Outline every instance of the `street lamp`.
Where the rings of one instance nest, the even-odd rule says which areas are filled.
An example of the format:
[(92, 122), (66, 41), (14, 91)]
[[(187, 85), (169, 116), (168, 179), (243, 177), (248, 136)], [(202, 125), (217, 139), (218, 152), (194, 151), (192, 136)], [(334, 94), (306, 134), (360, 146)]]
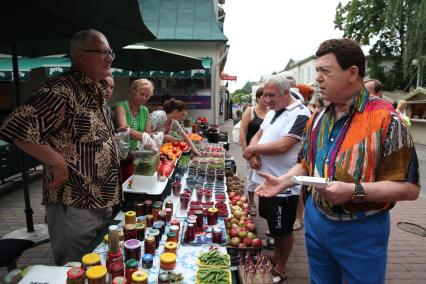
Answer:
[(417, 59), (413, 59), (411, 64), (418, 67), (417, 73), (417, 77), (416, 88), (418, 88), (422, 86), (422, 78), (423, 80), (422, 74), (422, 70), (423, 60), (424, 56), (422, 56), (420, 57), (420, 61)]

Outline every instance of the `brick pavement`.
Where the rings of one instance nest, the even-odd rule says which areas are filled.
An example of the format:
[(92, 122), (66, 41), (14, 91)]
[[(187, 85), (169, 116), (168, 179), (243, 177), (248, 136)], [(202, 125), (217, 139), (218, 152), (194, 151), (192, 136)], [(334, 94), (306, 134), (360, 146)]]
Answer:
[[(411, 202), (399, 202), (391, 212), (392, 227), (389, 248), (387, 283), (409, 284), (426, 283), (426, 238), (403, 231), (395, 226), (399, 222), (411, 222), (426, 227), (426, 197), (425, 193), (426, 167), (426, 146), (416, 145), (418, 152), (421, 173), (423, 193), (418, 200)], [(0, 236), (25, 226), (24, 202), (22, 190), (13, 190), (2, 197), (1, 193), (12, 186), (19, 188), (21, 187), (10, 183), (6, 185), (0, 185), (0, 225)], [(303, 229), (296, 232), (294, 247), (288, 263), (289, 275), (288, 283), (309, 283), (309, 277), (306, 251), (304, 243)], [(53, 258), (49, 242), (26, 251), (19, 260), (18, 266), (24, 266), (37, 264), (54, 265)], [(30, 187), (31, 204), (34, 211), (34, 224), (44, 223), (44, 208), (41, 204), (41, 176), (32, 174), (33, 178)], [(229, 153), (236, 159), (238, 174), (242, 177), (246, 177), (246, 171), (240, 148), (237, 144), (231, 143)], [(257, 216), (255, 222), (260, 237), (264, 238), (267, 227), (266, 222)], [(229, 137), (231, 137), (232, 121), (228, 121), (223, 127), (229, 131)], [(6, 268), (0, 268), (0, 280), (6, 273)]]

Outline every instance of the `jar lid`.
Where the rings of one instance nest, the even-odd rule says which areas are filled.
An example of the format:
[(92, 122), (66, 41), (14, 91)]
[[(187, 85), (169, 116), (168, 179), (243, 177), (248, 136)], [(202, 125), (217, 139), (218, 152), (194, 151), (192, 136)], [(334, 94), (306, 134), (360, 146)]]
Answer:
[[(172, 211), (172, 209), (170, 208), (166, 208), (163, 210), (167, 213), (173, 212)], [(161, 212), (161, 211), (160, 210), (160, 212)]]
[(127, 211), (125, 214), (126, 217), (136, 217), (136, 212), (134, 211)]
[(144, 217), (147, 219), (153, 219), (153, 215), (152, 214), (148, 214)]
[(149, 262), (153, 260), (153, 256), (150, 254), (144, 254), (142, 258), (142, 261), (145, 262)]
[(89, 253), (91, 254), (87, 254), (82, 257), (82, 263), (86, 265), (92, 265), (97, 263), (100, 262), (100, 256), (98, 254), (94, 253)]
[(148, 242), (154, 242), (155, 241), (155, 237), (151, 235), (147, 235), (145, 238), (145, 244), (148, 240)]
[(222, 229), (218, 227), (214, 227), (213, 230), (214, 233), (222, 233)]
[(146, 200), (143, 202), (146, 204), (152, 204), (152, 200), (148, 200), (150, 199)]
[(178, 231), (179, 230), (179, 226), (175, 225), (171, 225), (170, 227), (170, 231)]
[(132, 281), (139, 282), (146, 281), (148, 278), (148, 273), (144, 271), (135, 271), (132, 275)]
[(121, 276), (118, 276), (114, 278), (112, 282), (112, 284), (127, 284), (127, 281), (125, 277)]
[(85, 270), (80, 267), (71, 267), (67, 272), (67, 277), (70, 279), (78, 279), (84, 276)]
[(136, 249), (140, 247), (141, 246), (141, 242), (139, 240), (135, 239), (130, 239), (126, 241), (125, 240), (124, 246), (125, 248), (130, 249)]
[(140, 230), (145, 229), (146, 225), (145, 227), (145, 224), (141, 223), (138, 223), (134, 226), (136, 226), (136, 230)]
[(176, 232), (169, 232), (167, 235), (167, 237), (171, 237), (171, 238), (176, 236)]
[(157, 209), (161, 208), (161, 205), (157, 203), (154, 203), (153, 206), (153, 208)]
[(139, 263), (138, 260), (132, 259), (130, 259), (126, 261), (126, 267), (128, 268), (132, 268), (137, 267)]
[(148, 234), (152, 236), (156, 236), (160, 234), (160, 231), (157, 229), (150, 229), (148, 232)]
[(174, 253), (166, 252), (160, 255), (160, 261), (163, 263), (172, 263), (176, 261), (176, 255)]
[(176, 242), (169, 241), (171, 242), (166, 242), (164, 246), (166, 250), (167, 249), (171, 249), (172, 250), (177, 248), (177, 246)]
[(106, 267), (100, 265), (96, 265), (89, 268), (86, 272), (86, 276), (87, 278), (92, 280), (94, 279), (98, 279), (106, 276), (107, 271)]
[(117, 262), (112, 262), (109, 266), (109, 271), (115, 272), (123, 270), (124, 266), (123, 262), (119, 261), (115, 261)]
[(135, 224), (125, 224), (124, 227), (125, 230), (132, 230), (136, 228)]
[(116, 225), (112, 225), (110, 226), (109, 227), (109, 231), (114, 231), (118, 230), (118, 226)]
[(211, 213), (215, 213), (218, 212), (218, 209), (216, 208), (210, 208), (207, 210)]
[[(163, 216), (167, 215), (166, 214), (166, 211), (164, 210), (162, 210), (158, 212), (158, 215)], [(168, 209), (170, 209), (169, 207)]]

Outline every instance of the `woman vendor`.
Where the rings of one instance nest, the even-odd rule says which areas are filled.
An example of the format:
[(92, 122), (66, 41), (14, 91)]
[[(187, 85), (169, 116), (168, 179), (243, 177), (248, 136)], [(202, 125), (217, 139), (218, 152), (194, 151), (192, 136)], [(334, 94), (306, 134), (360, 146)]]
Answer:
[[(149, 133), (150, 127), (150, 118), (148, 110), (145, 106), (146, 102), (153, 94), (154, 88), (152, 82), (146, 79), (142, 78), (133, 81), (129, 89), (129, 99), (117, 103), (115, 110), (118, 129), (124, 129), (128, 127), (130, 128), (130, 150), (136, 149), (139, 141), (143, 140), (144, 136)], [(121, 161), (121, 172), (123, 181), (127, 180), (129, 177), (133, 175), (134, 170), (133, 159), (130, 153), (127, 159)]]
[(186, 105), (181, 100), (171, 99), (166, 101), (163, 106), (163, 110), (158, 110), (151, 113), (151, 128), (152, 132), (164, 132), (164, 140), (167, 142), (173, 142), (178, 140), (170, 134), (173, 132), (177, 132), (190, 147), (195, 155), (199, 155), (199, 151), (194, 145), (189, 137), (178, 122), (183, 120), (187, 114), (186, 109)]

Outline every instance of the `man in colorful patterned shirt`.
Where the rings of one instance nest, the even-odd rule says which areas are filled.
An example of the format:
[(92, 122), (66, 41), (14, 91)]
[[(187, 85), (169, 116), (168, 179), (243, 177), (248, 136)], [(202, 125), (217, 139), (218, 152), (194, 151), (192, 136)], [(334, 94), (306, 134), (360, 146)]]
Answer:
[(94, 30), (85, 30), (75, 34), (71, 41), (71, 53), (72, 65), (70, 71), (38, 88), (24, 105), (17, 107), (0, 129), (0, 136), (4, 139), (11, 141), (24, 151), (40, 160), (44, 165), (43, 192), (43, 203), (46, 209), (50, 238), (56, 263), (62, 265), (69, 261), (79, 261), (84, 250), (106, 223), (111, 215), (111, 207), (120, 203), (121, 197), (119, 178), (119, 161), (113, 137), (113, 127), (110, 118), (110, 111), (105, 100), (106, 88), (105, 78), (110, 75), (114, 55), (104, 35)]
[(332, 39), (322, 43), (317, 52), (317, 79), (323, 98), (332, 103), (312, 117), (306, 126), (304, 147), (299, 156), (300, 163), (279, 178), (266, 174), (261, 174), (266, 181), (255, 190), (261, 196), (272, 196), (293, 185), (292, 176), (301, 176), (322, 177), (330, 180), (325, 187), (310, 187), (305, 210), (305, 236), (309, 262), (311, 283), (342, 283), (342, 279), (346, 279), (349, 283), (385, 283), (388, 241), (390, 232), (390, 222), (389, 211), (399, 200), (415, 200), (420, 193), (417, 157), (412, 139), (402, 120), (382, 102), (384, 100), (369, 98), (368, 92), (363, 85), (363, 78), (365, 74), (365, 60), (363, 52), (357, 43), (348, 39)]

